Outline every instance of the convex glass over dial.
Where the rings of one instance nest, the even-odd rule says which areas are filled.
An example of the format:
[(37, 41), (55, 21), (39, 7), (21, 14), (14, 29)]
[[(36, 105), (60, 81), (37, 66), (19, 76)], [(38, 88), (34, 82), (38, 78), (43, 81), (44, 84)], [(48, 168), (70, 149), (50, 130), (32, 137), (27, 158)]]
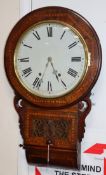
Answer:
[(60, 22), (56, 21), (45, 21), (47, 22), (38, 23), (37, 25), (33, 25), (32, 27), (25, 31), (21, 38), (20, 38), (16, 47), (14, 58), (14, 66), (16, 74), (18, 79), (25, 88), (33, 94), (41, 97), (48, 98), (53, 98), (62, 96), (73, 90), (81, 82), (83, 78), (86, 73), (88, 60), (88, 50), (86, 44), (84, 40), (77, 30), (72, 27)]

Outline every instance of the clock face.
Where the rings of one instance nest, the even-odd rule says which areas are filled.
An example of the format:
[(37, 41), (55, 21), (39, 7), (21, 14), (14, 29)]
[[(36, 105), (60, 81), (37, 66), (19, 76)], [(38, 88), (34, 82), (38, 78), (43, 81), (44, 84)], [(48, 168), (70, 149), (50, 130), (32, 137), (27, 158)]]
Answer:
[(53, 98), (62, 96), (70, 92), (77, 87), (77, 85), (81, 82), (85, 75), (87, 70), (88, 56), (88, 50), (86, 44), (84, 40), (77, 30), (72, 27), (60, 22), (56, 21), (48, 21), (39, 23), (26, 30), (20, 38), (16, 47), (14, 58), (14, 66), (15, 72), (19, 81), (24, 87), (26, 89), (31, 93), (38, 96), (45, 98)]

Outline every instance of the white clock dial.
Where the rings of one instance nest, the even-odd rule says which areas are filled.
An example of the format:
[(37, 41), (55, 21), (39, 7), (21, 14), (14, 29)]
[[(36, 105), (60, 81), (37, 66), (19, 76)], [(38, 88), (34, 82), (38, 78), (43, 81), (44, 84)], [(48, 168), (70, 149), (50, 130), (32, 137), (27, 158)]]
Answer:
[(16, 47), (14, 58), (14, 66), (17, 77), (23, 86), (29, 91), (33, 94), (41, 97), (48, 98), (53, 98), (62, 96), (68, 93), (74, 89), (81, 82), (83, 78), (86, 73), (87, 68), (88, 52), (86, 44), (83, 39), (81, 35), (73, 28), (62, 23), (55, 21), (49, 21), (41, 23), (35, 25), (28, 29), (30, 30), (25, 31), (21, 38), (20, 38)]

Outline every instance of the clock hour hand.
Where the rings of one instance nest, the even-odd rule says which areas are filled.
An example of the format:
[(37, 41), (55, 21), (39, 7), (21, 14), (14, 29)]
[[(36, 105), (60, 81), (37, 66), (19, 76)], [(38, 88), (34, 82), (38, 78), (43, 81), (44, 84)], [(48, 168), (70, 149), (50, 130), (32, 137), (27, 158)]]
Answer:
[(48, 61), (49, 61), (53, 69), (53, 73), (54, 73), (58, 82), (59, 82), (59, 78), (57, 74), (57, 71), (54, 67), (53, 63), (52, 62), (52, 58), (50, 57), (48, 57)]
[(62, 82), (61, 83), (66, 90), (67, 88), (67, 87), (64, 81), (60, 78), (58, 77), (62, 75), (61, 74), (57, 74), (58, 71), (55, 69), (53, 64), (52, 59), (51, 57), (48, 57), (48, 61), (49, 61), (53, 69), (53, 73), (54, 73), (58, 82)]
[(55, 75), (58, 82), (59, 82), (59, 78), (57, 74), (57, 70), (55, 70), (55, 69), (52, 62), (51, 63), (51, 67), (52, 65), (54, 75)]

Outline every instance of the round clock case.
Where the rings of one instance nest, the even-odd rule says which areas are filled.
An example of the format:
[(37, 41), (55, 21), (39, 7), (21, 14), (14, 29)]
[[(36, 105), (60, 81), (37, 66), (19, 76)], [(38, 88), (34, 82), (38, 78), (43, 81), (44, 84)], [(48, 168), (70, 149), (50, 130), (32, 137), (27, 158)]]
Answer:
[(71, 10), (65, 8), (59, 7), (46, 7), (34, 11), (30, 13), (21, 19), (15, 26), (11, 32), (8, 38), (5, 49), (5, 68), (7, 76), (11, 84), (16, 91), (24, 98), (35, 105), (49, 107), (59, 107), (74, 104), (81, 100), (85, 96), (90, 92), (96, 81), (98, 77), (100, 71), (101, 65), (101, 48), (99, 40), (97, 35), (95, 31), (91, 25), (81, 16), (75, 12)]

